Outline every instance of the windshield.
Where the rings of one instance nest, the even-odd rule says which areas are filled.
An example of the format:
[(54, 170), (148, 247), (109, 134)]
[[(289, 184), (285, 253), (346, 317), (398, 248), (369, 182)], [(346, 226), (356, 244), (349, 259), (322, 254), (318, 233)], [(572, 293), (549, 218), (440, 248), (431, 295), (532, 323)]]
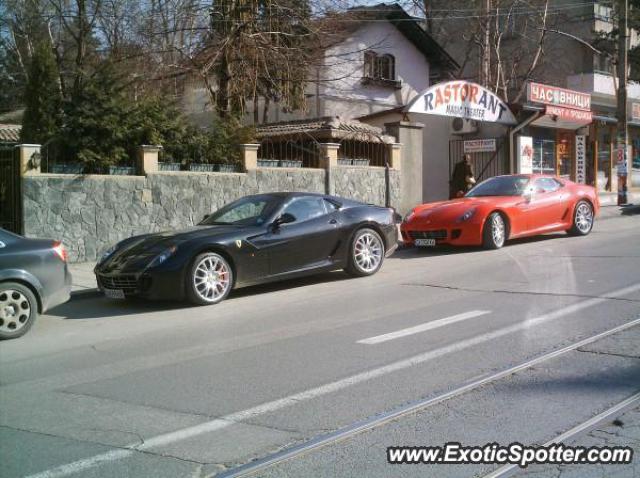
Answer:
[(282, 197), (271, 195), (258, 195), (246, 197), (226, 205), (202, 221), (199, 225), (214, 225), (221, 224), (251, 226), (259, 226), (265, 223), (282, 203), (283, 199)]
[(487, 179), (470, 190), (464, 197), (498, 196), (518, 196), (522, 195), (529, 181), (529, 176), (500, 176)]

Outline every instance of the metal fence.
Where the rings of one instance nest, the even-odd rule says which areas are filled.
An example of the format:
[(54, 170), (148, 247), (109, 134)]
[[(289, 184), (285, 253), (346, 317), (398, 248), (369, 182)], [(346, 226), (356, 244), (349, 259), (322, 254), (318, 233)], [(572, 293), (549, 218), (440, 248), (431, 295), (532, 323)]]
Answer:
[(136, 173), (136, 162), (135, 155), (131, 154), (127, 160), (111, 165), (100, 164), (99, 162), (85, 162), (72, 158), (57, 145), (50, 143), (41, 146), (41, 171), (45, 173), (68, 174), (135, 175)]
[(384, 167), (389, 161), (387, 143), (353, 139), (348, 138), (341, 141), (338, 151), (338, 160), (340, 164), (347, 165), (374, 166)]
[(20, 167), (17, 152), (17, 148), (13, 145), (0, 145), (0, 227), (7, 230), (17, 233), (22, 233), (21, 194)]
[(273, 166), (294, 167), (317, 168), (320, 166), (320, 151), (319, 142), (312, 138), (301, 136), (289, 138), (287, 140), (266, 138), (261, 141), (258, 150), (258, 157), (259, 165), (264, 166)]
[[(504, 138), (496, 138), (496, 151), (490, 152), (471, 152), (471, 162), (473, 166), (476, 181), (480, 182), (491, 177), (500, 175), (507, 174), (509, 168), (508, 163), (509, 158), (507, 152), (508, 148), (506, 148)], [(462, 160), (464, 153), (464, 144), (465, 140), (451, 140), (449, 143), (449, 177), (451, 179), (456, 163)]]

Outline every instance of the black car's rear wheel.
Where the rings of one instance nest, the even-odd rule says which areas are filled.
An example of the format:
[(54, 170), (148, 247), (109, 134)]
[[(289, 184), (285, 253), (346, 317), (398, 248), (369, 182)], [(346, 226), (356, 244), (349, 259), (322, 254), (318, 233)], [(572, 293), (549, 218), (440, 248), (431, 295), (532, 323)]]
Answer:
[(233, 284), (233, 272), (231, 266), (224, 257), (219, 254), (211, 252), (207, 252), (199, 255), (194, 259), (190, 272), (187, 278), (187, 292), (189, 300), (193, 303), (200, 305), (210, 305), (215, 304), (225, 299), (231, 291)]
[(0, 283), (0, 339), (11, 339), (19, 337), (23, 335), (30, 329), (37, 317), (38, 313), (38, 304), (35, 296), (31, 290), (22, 284), (11, 282)]
[(507, 228), (504, 217), (499, 212), (491, 213), (484, 224), (483, 233), (483, 247), (487, 249), (500, 249), (504, 244), (507, 237)]
[(568, 233), (575, 236), (585, 235), (589, 234), (593, 226), (594, 220), (594, 216), (593, 209), (589, 203), (585, 201), (581, 201), (577, 203), (574, 211), (572, 227), (568, 231)]
[(383, 242), (380, 236), (375, 230), (368, 228), (363, 228), (356, 232), (350, 246), (348, 264), (345, 270), (352, 275), (361, 277), (375, 274), (379, 270), (383, 263), (385, 254)]

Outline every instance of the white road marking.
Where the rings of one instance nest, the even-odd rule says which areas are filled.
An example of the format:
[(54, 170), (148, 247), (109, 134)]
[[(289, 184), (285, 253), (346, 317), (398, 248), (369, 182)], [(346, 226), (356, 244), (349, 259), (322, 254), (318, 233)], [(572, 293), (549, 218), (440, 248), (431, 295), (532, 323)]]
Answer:
[(356, 343), (371, 345), (380, 343), (434, 329), (465, 320), (488, 314), (492, 311), (475, 310), (429, 322), (416, 326), (381, 335), (368, 338), (357, 341)]
[[(340, 430), (326, 434), (259, 459), (215, 475), (220, 478), (237, 478), (252, 475), (259, 471), (312, 450), (350, 438), (366, 430), (372, 430), (403, 416), (414, 413), (463, 394), (477, 388), (525, 370), (579, 348), (624, 330), (640, 325), (640, 318), (571, 344), (491, 375), (483, 377), (440, 395), (404, 405), (400, 408), (348, 426)], [(640, 399), (640, 393), (626, 400), (614, 408), (619, 412), (621, 406), (630, 407), (634, 402)], [(593, 423), (594, 418), (553, 440), (557, 442), (559, 438), (566, 439), (568, 434), (574, 434), (585, 426)], [(595, 418), (603, 421), (602, 414)], [(609, 409), (608, 414), (612, 414), (613, 409)]]
[(490, 332), (467, 339), (371, 370), (357, 374), (311, 389), (269, 402), (210, 421), (146, 439), (143, 444), (137, 443), (60, 466), (31, 475), (25, 478), (56, 478), (70, 475), (105, 463), (122, 459), (131, 456), (138, 450), (143, 451), (159, 446), (163, 446), (231, 426), (237, 422), (282, 409), (288, 406), (329, 394), (372, 379), (418, 365), (434, 359), (478, 345), (568, 315), (605, 302), (610, 299), (640, 291), (640, 283), (608, 293), (602, 297), (585, 300), (562, 308), (550, 313)]

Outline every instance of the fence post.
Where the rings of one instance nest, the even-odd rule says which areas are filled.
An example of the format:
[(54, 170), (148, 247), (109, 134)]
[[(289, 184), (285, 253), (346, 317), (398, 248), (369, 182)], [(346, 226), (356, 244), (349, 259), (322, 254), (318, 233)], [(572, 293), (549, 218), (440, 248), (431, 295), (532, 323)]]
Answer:
[(19, 161), (19, 166), (20, 176), (39, 174), (41, 173), (41, 145), (37, 144), (22, 144), (16, 145)]
[(334, 167), (338, 165), (338, 150), (341, 144), (337, 143), (322, 143), (318, 144), (320, 152), (319, 159), (321, 168), (328, 169)]
[(388, 149), (389, 165), (392, 169), (399, 170), (401, 169), (401, 153), (402, 143), (391, 143), (387, 145)]
[(159, 159), (159, 153), (162, 148), (162, 145), (142, 145), (139, 147), (138, 164), (138, 174), (142, 175), (146, 175), (149, 173), (154, 173), (159, 171), (158, 161)]
[(257, 169), (258, 165), (257, 166), (259, 144), (250, 143), (248, 144), (240, 144), (239, 146), (241, 153), (241, 157), (243, 169), (246, 172)]
[(338, 164), (338, 150), (341, 144), (337, 143), (319, 143), (319, 167), (325, 169), (325, 190), (326, 194), (333, 195), (335, 190), (332, 176), (333, 172), (332, 171)]

